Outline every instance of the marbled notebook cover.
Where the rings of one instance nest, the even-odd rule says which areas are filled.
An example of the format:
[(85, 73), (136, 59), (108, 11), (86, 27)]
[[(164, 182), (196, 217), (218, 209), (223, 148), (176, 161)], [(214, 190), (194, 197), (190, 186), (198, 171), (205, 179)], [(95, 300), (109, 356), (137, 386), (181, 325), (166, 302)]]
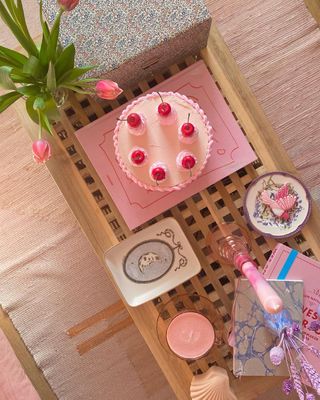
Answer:
[[(247, 279), (239, 279), (237, 283), (234, 313), (234, 329), (235, 341), (233, 361), (233, 372), (235, 376), (288, 376), (286, 364), (282, 363), (280, 367), (275, 367), (270, 361), (269, 353), (271, 349), (277, 342), (277, 338), (265, 327), (264, 318), (264, 311), (252, 287)], [(283, 300), (284, 306), (291, 314), (293, 320), (301, 324), (302, 318), (303, 296), (303, 281), (285, 281), (269, 280), (270, 283)]]

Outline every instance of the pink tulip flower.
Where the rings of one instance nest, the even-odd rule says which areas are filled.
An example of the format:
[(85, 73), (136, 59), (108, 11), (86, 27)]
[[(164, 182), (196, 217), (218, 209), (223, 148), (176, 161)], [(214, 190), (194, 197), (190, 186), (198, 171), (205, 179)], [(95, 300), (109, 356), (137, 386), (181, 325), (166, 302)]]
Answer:
[(58, 0), (58, 3), (62, 9), (66, 11), (70, 11), (72, 10), (79, 4), (79, 0)]
[(32, 145), (33, 158), (35, 162), (40, 164), (45, 162), (48, 161), (51, 156), (51, 148), (49, 142), (44, 139), (39, 139), (35, 141), (34, 141)]
[(123, 91), (118, 85), (117, 83), (110, 80), (102, 80), (96, 83), (96, 92), (98, 96), (99, 97), (103, 99), (109, 100), (113, 100), (117, 98)]

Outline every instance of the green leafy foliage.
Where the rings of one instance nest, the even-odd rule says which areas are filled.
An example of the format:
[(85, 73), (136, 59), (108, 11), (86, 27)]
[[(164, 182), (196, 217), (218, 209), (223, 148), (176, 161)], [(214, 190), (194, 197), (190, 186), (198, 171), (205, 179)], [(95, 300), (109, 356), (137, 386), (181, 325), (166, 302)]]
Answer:
[(15, 91), (13, 91), (1, 96), (0, 97), (0, 113), (4, 111), (5, 110), (22, 96), (23, 95)]
[(73, 44), (70, 44), (70, 45), (63, 49), (62, 53), (60, 55), (57, 59), (56, 63), (55, 64), (55, 72), (57, 80), (66, 73), (70, 73), (74, 70), (75, 54), (75, 48)]
[(63, 49), (59, 42), (59, 35), (61, 19), (64, 9), (60, 9), (50, 29), (43, 16), (42, 7), (42, 0), (39, 2), (40, 12), (40, 21), (42, 29), (42, 41), (37, 45), (31, 37), (26, 23), (22, 0), (0, 0), (0, 17), (20, 43), (26, 54), (0, 46), (0, 85), (9, 92), (0, 97), (0, 113), (23, 96), (26, 101), (26, 109), (30, 118), (40, 126), (40, 130), (44, 129), (52, 134), (52, 122), (59, 118), (59, 111), (55, 99), (57, 92), (62, 90), (70, 90), (80, 93), (92, 93), (92, 85), (97, 80), (90, 78), (80, 78), (95, 67), (91, 66), (75, 67), (75, 48), (72, 43)]
[(0, 57), (4, 58), (5, 59), (12, 64), (17, 67), (22, 67), (27, 60), (27, 58), (26, 56), (21, 54), (16, 51), (0, 46)]
[(56, 83), (55, 69), (54, 65), (50, 61), (47, 77), (47, 87), (49, 91), (53, 93), (56, 89), (57, 88)]
[(11, 67), (3, 66), (1, 67), (0, 68), (0, 86), (5, 89), (8, 90), (15, 90), (16, 88), (16, 87), (10, 76), (10, 73), (12, 69)]
[(46, 74), (46, 68), (43, 66), (38, 58), (31, 55), (24, 65), (23, 64), (22, 72), (27, 75), (29, 75), (34, 78), (37, 79), (44, 78)]

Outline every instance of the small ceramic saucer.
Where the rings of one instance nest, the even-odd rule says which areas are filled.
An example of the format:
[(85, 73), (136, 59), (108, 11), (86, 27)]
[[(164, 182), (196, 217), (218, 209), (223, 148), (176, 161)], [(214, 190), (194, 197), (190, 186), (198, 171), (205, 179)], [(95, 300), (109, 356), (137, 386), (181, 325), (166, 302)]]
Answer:
[(282, 172), (275, 172), (265, 174), (255, 179), (248, 188), (244, 201), (244, 213), (247, 220), (253, 229), (261, 233), (266, 236), (277, 238), (284, 238), (292, 236), (300, 230), (306, 223), (309, 217), (311, 210), (311, 198), (309, 192), (302, 183), (297, 178), (290, 174)]

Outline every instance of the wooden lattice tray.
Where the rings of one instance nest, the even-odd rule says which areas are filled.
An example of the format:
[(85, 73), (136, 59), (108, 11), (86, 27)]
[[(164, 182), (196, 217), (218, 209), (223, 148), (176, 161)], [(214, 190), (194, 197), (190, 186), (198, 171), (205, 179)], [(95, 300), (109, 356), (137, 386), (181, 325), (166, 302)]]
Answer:
[[(212, 250), (206, 242), (207, 233), (220, 222), (234, 222), (245, 225), (242, 206), (246, 188), (255, 177), (269, 170), (285, 170), (292, 173), (296, 172), (278, 139), (249, 90), (231, 56), (217, 31), (212, 27), (208, 48), (201, 55), (230, 106), (243, 131), (254, 148), (259, 158), (256, 162), (238, 171), (179, 204), (146, 224), (138, 228), (139, 230), (165, 217), (173, 216), (182, 227), (202, 264), (202, 270), (199, 275), (153, 301), (137, 308), (126, 307), (167, 378), (179, 400), (189, 399), (189, 390), (192, 374), (204, 372), (212, 365), (218, 365), (227, 369), (234, 389), (240, 399), (256, 399), (258, 395), (281, 381), (277, 378), (245, 378), (236, 381), (231, 372), (232, 366), (232, 355), (230, 347), (224, 342), (215, 347), (205, 358), (197, 362), (187, 363), (168, 354), (161, 346), (157, 338), (156, 321), (161, 305), (177, 294), (198, 294), (209, 298), (213, 303), (217, 312), (217, 324), (228, 332), (234, 292), (234, 278), (238, 275), (236, 271), (212, 258)], [(144, 81), (131, 90), (127, 90), (117, 101), (98, 103), (93, 98), (70, 94), (68, 102), (62, 110), (62, 119), (55, 127), (57, 141), (52, 141), (54, 159), (47, 165), (100, 259), (102, 262), (104, 252), (112, 245), (132, 234), (129, 230), (76, 139), (75, 131), (135, 97), (195, 62), (196, 58), (191, 57), (180, 64), (174, 65), (148, 82)], [(317, 217), (314, 212), (307, 226), (299, 233), (285, 242), (291, 247), (297, 249), (307, 255), (319, 257)], [(254, 258), (260, 265), (264, 264), (276, 242), (250, 230)]]

